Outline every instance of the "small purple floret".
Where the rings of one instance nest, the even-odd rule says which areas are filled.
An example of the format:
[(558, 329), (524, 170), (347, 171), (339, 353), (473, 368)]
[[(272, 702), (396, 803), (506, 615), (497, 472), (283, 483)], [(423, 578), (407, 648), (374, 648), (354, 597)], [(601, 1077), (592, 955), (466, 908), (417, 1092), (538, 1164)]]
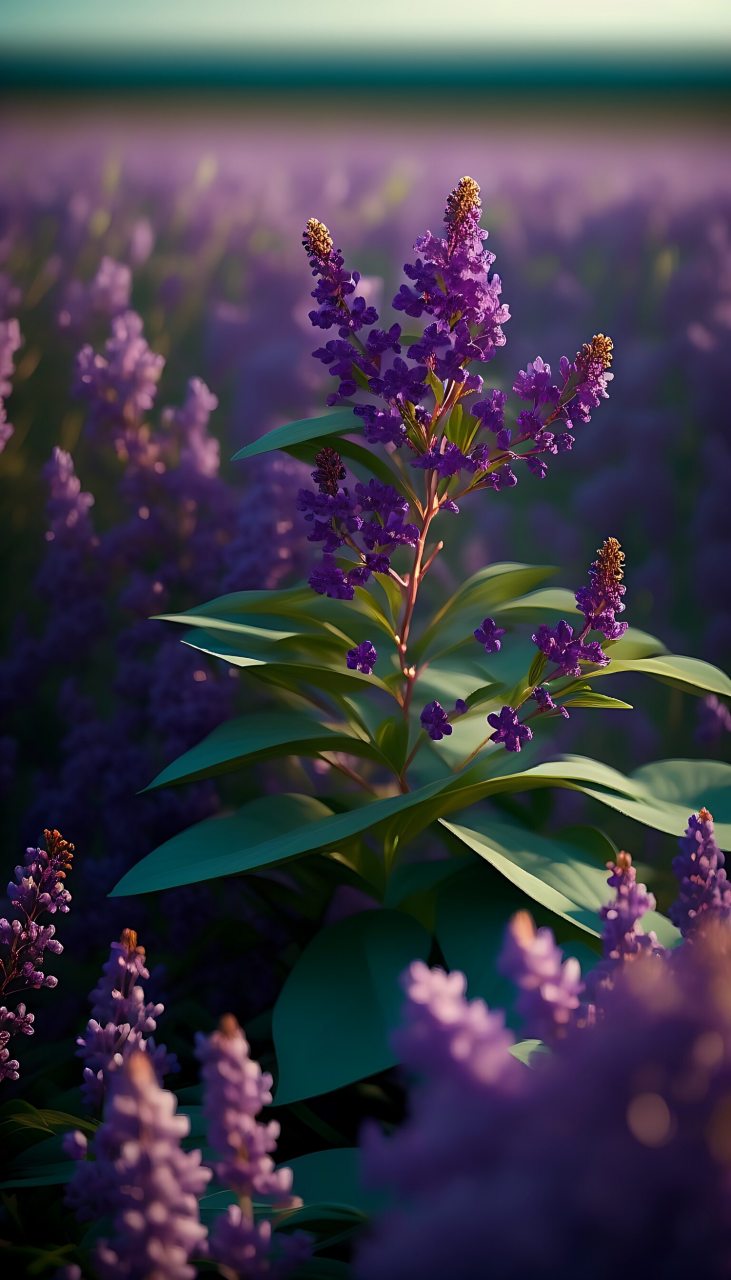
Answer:
[(359, 671), (366, 675), (371, 675), (377, 659), (377, 650), (370, 641), (364, 641), (348, 651), (346, 660), (348, 669)]

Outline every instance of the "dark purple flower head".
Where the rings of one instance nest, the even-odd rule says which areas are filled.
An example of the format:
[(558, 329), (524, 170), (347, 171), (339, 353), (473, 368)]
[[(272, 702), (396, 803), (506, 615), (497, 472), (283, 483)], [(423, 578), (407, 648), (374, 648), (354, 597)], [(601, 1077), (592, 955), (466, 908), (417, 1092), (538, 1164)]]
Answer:
[[(319, 277), (317, 286), (312, 294), (319, 307), (308, 314), (314, 326), (325, 330), (337, 326), (340, 337), (346, 340), (363, 328), (374, 325), (378, 318), (377, 310), (368, 304), (364, 298), (355, 292), (360, 279), (359, 273), (345, 271), (343, 255), (335, 247), (328, 228), (315, 218), (309, 218), (304, 234), (303, 242), (314, 276)], [(356, 347), (350, 347), (351, 354), (355, 355)], [(322, 359), (324, 354), (320, 351), (317, 356)]]
[(552, 930), (547, 927), (537, 929), (528, 911), (520, 911), (513, 916), (507, 928), (499, 963), (500, 971), (513, 980), (520, 993), (517, 1003), (518, 1012), (525, 1022), (525, 1033), (551, 1043), (565, 1033), (567, 1026), (577, 1019), (583, 986), (579, 961), (573, 958), (564, 959), (561, 949), (556, 944)]
[(623, 612), (625, 608), (622, 598), (627, 590), (622, 583), (625, 556), (617, 539), (611, 537), (605, 540), (589, 570), (590, 585), (579, 589), (576, 593), (576, 599), (579, 610), (584, 614), (591, 629), (600, 631), (609, 639), (618, 639), (627, 629), (627, 624), (616, 622), (615, 614)]
[(550, 692), (546, 686), (538, 686), (532, 690), (530, 697), (536, 701), (539, 713), (547, 713), (551, 711), (558, 711), (563, 718), (569, 719), (569, 710), (564, 706), (560, 706), (553, 701)]
[(581, 676), (580, 661), (604, 667), (609, 664), (609, 659), (602, 649), (599, 641), (583, 642), (575, 635), (573, 627), (564, 620), (560, 620), (554, 629), (543, 623), (532, 636), (533, 641), (550, 662), (555, 663), (561, 675)]
[[(506, 393), (500, 390), (492, 389), (485, 400), (480, 401), (472, 405), (471, 412), (484, 428), (496, 434), (502, 431), (504, 424), (504, 409), (507, 398)], [(498, 444), (503, 447), (500, 440), (498, 438)]]
[(347, 667), (361, 672), (366, 675), (371, 675), (377, 659), (377, 650), (370, 641), (363, 641), (355, 647), (349, 650), (347, 654)]
[(533, 402), (534, 406), (557, 403), (560, 394), (559, 388), (552, 383), (551, 370), (550, 365), (544, 362), (540, 356), (533, 361), (528, 363), (526, 369), (519, 372), (513, 384), (513, 391), (522, 399)]
[(506, 633), (505, 629), (498, 626), (494, 619), (487, 617), (473, 633), (476, 640), (483, 646), (486, 653), (495, 653), (501, 651), (501, 637)]
[(625, 964), (645, 955), (662, 956), (664, 951), (653, 931), (646, 932), (637, 926), (644, 915), (655, 908), (655, 898), (637, 878), (630, 853), (619, 852), (616, 861), (607, 863), (609, 887), (615, 890), (615, 898), (600, 909), (600, 917), (603, 923), (602, 938), (603, 960), (589, 973), (587, 985), (592, 1001), (601, 1009), (605, 1003), (607, 992), (614, 988), (619, 972)]
[(355, 592), (354, 587), (349, 580), (347, 575), (336, 563), (333, 556), (325, 553), (320, 563), (314, 566), (309, 576), (309, 584), (315, 592), (336, 599), (353, 600)]
[[(495, 256), (483, 249), (483, 242), (487, 234), (480, 227), (481, 208), (478, 184), (471, 178), (464, 176), (450, 194), (445, 213), (446, 239), (441, 239), (428, 232), (417, 240), (414, 247), (419, 257), (405, 266), (405, 273), (412, 283), (402, 285), (394, 301), (394, 308), (416, 318), (425, 314), (432, 317), (447, 339), (444, 351), (469, 343), (464, 349), (467, 357), (488, 361), (506, 341), (501, 327), (509, 318), (509, 309), (500, 302), (501, 284), (499, 277), (488, 275)], [(459, 334), (451, 337), (462, 320), (464, 324)], [(436, 360), (443, 356), (435, 353)]]
[(444, 737), (452, 734), (453, 730), (447, 713), (438, 701), (435, 700), (425, 706), (420, 715), (420, 722), (422, 727), (433, 741), (439, 741)]
[(336, 496), (340, 484), (346, 477), (347, 473), (339, 453), (329, 446), (324, 446), (315, 457), (315, 470), (311, 473), (320, 493)]
[(487, 716), (487, 722), (495, 731), (490, 736), (490, 740), (498, 744), (504, 744), (507, 751), (520, 752), (523, 743), (531, 740), (533, 736), (532, 731), (528, 725), (523, 724), (519, 721), (517, 711), (509, 706), (504, 706), (499, 714), (493, 713)]
[(693, 937), (715, 919), (728, 923), (731, 918), (731, 888), (725, 867), (725, 856), (716, 843), (712, 816), (707, 809), (701, 808), (697, 815), (691, 813), (685, 835), (679, 839), (680, 854), (673, 861), (673, 870), (679, 883), (678, 897), (669, 910), (669, 917), (685, 937)]

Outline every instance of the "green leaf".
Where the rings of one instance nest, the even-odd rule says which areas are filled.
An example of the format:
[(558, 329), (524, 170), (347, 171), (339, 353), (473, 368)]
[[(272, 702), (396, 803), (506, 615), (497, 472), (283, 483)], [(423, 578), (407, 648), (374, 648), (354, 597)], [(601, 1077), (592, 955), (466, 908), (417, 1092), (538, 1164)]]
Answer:
[(39, 1109), (23, 1099), (14, 1099), (5, 1104), (0, 1111), (0, 1131), (6, 1138), (17, 1132), (39, 1132), (49, 1135), (60, 1129), (65, 1130), (75, 1128), (81, 1128), (92, 1134), (98, 1126), (97, 1122), (85, 1117), (79, 1117), (63, 1111), (44, 1108)]
[(725, 762), (706, 760), (669, 759), (641, 766), (632, 773), (632, 778), (658, 799), (680, 805), (690, 814), (705, 806), (712, 813), (717, 824), (731, 824), (731, 766)]
[(631, 704), (587, 689), (573, 694), (566, 698), (561, 700), (561, 705), (583, 708), (626, 710), (633, 709)]
[(701, 660), (681, 655), (665, 654), (653, 657), (642, 657), (622, 659), (621, 639), (610, 651), (611, 662), (608, 667), (591, 672), (591, 679), (626, 672), (636, 672), (657, 677), (664, 682), (693, 694), (714, 693), (731, 698), (731, 679), (723, 672), (711, 664)]
[(372, 1191), (366, 1191), (362, 1184), (360, 1170), (360, 1149), (356, 1147), (332, 1148), (295, 1157), (286, 1162), (294, 1173), (293, 1190), (303, 1199), (305, 1207), (312, 1205), (344, 1205), (363, 1213), (368, 1213), (378, 1207), (383, 1197)]
[(144, 790), (148, 791), (163, 786), (210, 777), (238, 768), (245, 760), (270, 758), (277, 755), (316, 754), (322, 751), (342, 751), (379, 759), (379, 754), (372, 743), (318, 723), (308, 713), (289, 710), (254, 713), (226, 722), (218, 727), (202, 741), (164, 769)]
[(527, 1039), (514, 1044), (509, 1051), (516, 1059), (527, 1066), (534, 1066), (543, 1058), (550, 1055), (550, 1051), (542, 1041), (537, 1039)]
[(338, 922), (320, 931), (306, 948), (285, 983), (273, 1012), (273, 1037), (280, 1071), (274, 1103), (279, 1105), (332, 1091), (392, 1066), (397, 1061), (389, 1037), (399, 1021), (403, 997), (398, 979), (412, 960), (428, 956), (430, 937), (412, 917), (390, 910), (371, 910)]
[(597, 913), (608, 897), (606, 872), (584, 857), (574, 848), (521, 827), (494, 821), (492, 814), (482, 811), (469, 814), (468, 825), (441, 820), (441, 825), (463, 843), (477, 853), (520, 890), (549, 910), (589, 933), (597, 935), (602, 931)]
[(359, 429), (359, 420), (349, 408), (313, 418), (296, 421), (273, 429), (241, 449), (233, 457), (233, 461), (247, 459), (279, 449), (284, 450), (288, 448), (319, 437), (326, 437), (343, 432), (356, 433)]
[(545, 588), (499, 603), (495, 607), (495, 611), (503, 619), (508, 618), (523, 622), (544, 621), (543, 615), (548, 612), (563, 615), (578, 612), (574, 593), (565, 588)]
[(491, 565), (469, 578), (435, 614), (409, 652), (414, 659), (420, 661), (430, 648), (433, 640), (438, 639), (443, 651), (460, 637), (454, 635), (455, 627), (461, 626), (464, 618), (464, 628), (468, 635), (486, 612), (510, 600), (518, 593), (523, 593), (555, 572), (555, 568), (548, 566), (531, 566), (513, 562), (504, 562)]
[(416, 791), (371, 802), (339, 814), (331, 814), (325, 805), (308, 796), (281, 794), (259, 798), (242, 807), (236, 814), (208, 819), (176, 835), (153, 851), (128, 871), (111, 892), (111, 896), (126, 896), (259, 869), (308, 853), (337, 847), (354, 836), (388, 821), (398, 814), (426, 803), (450, 782), (451, 778), (444, 778)]
[[(400, 491), (404, 488), (403, 479), (388, 463), (383, 456), (342, 436), (336, 443), (338, 451), (343, 458), (370, 476), (375, 476), (384, 483), (388, 484)], [(284, 451), (301, 461), (308, 463), (314, 462), (314, 457), (328, 442), (327, 437), (321, 436), (306, 442), (285, 447)], [(349, 429), (358, 430), (358, 418), (352, 417)]]

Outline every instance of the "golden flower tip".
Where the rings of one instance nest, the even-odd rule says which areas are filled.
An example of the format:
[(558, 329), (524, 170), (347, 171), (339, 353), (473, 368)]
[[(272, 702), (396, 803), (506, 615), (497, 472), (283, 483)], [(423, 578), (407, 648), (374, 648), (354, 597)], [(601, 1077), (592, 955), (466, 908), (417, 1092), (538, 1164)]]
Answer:
[(452, 229), (458, 229), (472, 212), (481, 207), (480, 196), (480, 187), (474, 179), (468, 176), (463, 176), (447, 198), (445, 213), (445, 224)]
[(603, 542), (602, 547), (598, 549), (598, 561), (600, 575), (604, 581), (610, 581), (619, 582), (623, 579), (625, 555), (618, 540), (611, 536)]
[[(631, 868), (632, 864), (632, 855), (624, 850), (617, 853), (616, 864), (620, 871), (625, 872)], [(614, 865), (608, 862), (607, 867), (610, 868)]]
[(334, 246), (332, 237), (326, 225), (315, 218), (309, 218), (303, 236), (303, 244), (308, 254), (322, 262), (328, 258), (332, 251)]
[[(62, 859), (65, 865), (65, 870), (69, 870), (72, 864), (75, 847), (72, 843), (64, 839), (58, 829), (44, 829), (43, 833), (46, 852), (52, 857)], [(63, 872), (59, 870), (59, 877), (64, 878)]]
[(585, 365), (596, 362), (600, 362), (605, 370), (611, 366), (613, 355), (613, 342), (611, 338), (603, 334), (593, 335), (591, 342), (583, 344), (581, 351), (577, 354), (577, 361)]
[(520, 910), (512, 917), (511, 924), (511, 930), (517, 942), (522, 946), (527, 946), (531, 944), (536, 935), (536, 928), (532, 917), (528, 911), (524, 910)]
[(131, 953), (137, 950), (138, 946), (138, 936), (135, 930), (126, 928), (122, 932), (120, 938), (120, 942), (127, 952)]
[(703, 807), (699, 810), (698, 815), (699, 819), (704, 822), (714, 821), (712, 815), (707, 808)]
[(219, 1021), (218, 1028), (219, 1032), (227, 1039), (233, 1039), (241, 1032), (241, 1028), (235, 1016), (230, 1013), (222, 1015)]

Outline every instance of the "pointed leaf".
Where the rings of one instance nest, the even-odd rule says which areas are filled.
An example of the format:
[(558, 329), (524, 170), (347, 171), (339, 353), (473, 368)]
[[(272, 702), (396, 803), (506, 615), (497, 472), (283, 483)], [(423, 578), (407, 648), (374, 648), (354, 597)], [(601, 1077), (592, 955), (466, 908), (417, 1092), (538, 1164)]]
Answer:
[(446, 603), (435, 613), (416, 644), (412, 648), (414, 659), (421, 659), (435, 639), (444, 643), (444, 624), (454, 625), (456, 615), (460, 618), (465, 615), (464, 624), (468, 634), (480, 621), (484, 614), (511, 599), (517, 594), (525, 592), (554, 573), (556, 568), (548, 566), (531, 566), (513, 562), (495, 563), (465, 581)]
[(256, 713), (232, 720), (220, 725), (202, 741), (165, 768), (144, 790), (148, 791), (159, 787), (213, 776), (240, 767), (245, 760), (268, 758), (276, 755), (315, 754), (322, 750), (341, 751), (378, 758), (379, 754), (370, 742), (320, 724), (306, 713), (289, 710)]
[(323, 929), (306, 948), (285, 983), (273, 1013), (273, 1035), (279, 1069), (275, 1104), (286, 1103), (335, 1090), (392, 1066), (397, 1060), (389, 1040), (400, 1019), (403, 996), (399, 978), (412, 960), (428, 956), (431, 938), (414, 919), (401, 913), (384, 909), (367, 911)]
[(241, 449), (233, 457), (233, 461), (247, 459), (279, 449), (285, 450), (289, 447), (320, 437), (327, 437), (342, 432), (357, 433), (360, 421), (349, 408), (313, 418), (296, 421), (273, 429)]

